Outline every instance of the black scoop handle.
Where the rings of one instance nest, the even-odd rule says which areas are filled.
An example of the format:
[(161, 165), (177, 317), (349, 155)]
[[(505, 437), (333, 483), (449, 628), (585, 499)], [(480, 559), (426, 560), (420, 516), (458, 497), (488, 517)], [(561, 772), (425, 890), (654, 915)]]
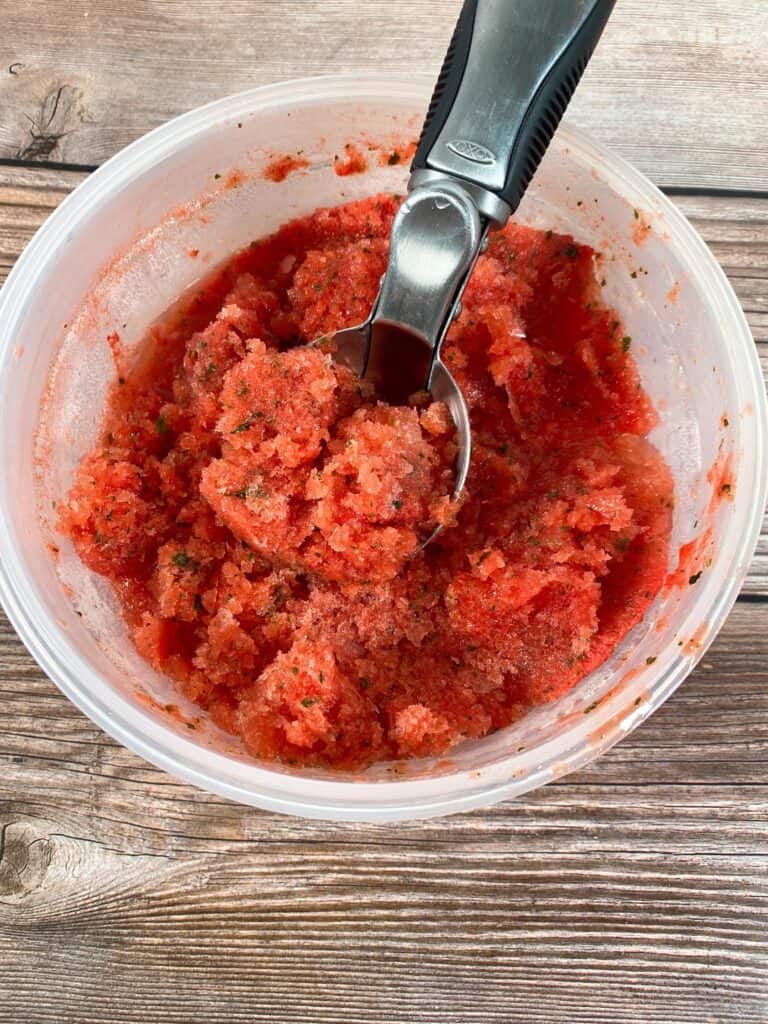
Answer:
[(411, 170), (434, 170), (462, 179), (494, 194), (515, 211), (552, 138), (614, 7), (615, 0), (465, 0), (464, 4), (433, 95)]

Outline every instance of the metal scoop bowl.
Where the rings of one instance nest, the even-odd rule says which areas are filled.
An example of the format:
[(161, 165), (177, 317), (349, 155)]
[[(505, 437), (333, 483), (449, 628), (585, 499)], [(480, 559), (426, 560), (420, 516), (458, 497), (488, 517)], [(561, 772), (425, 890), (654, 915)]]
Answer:
[(458, 452), (455, 474), (454, 497), (462, 493), (471, 459), (471, 427), (466, 404), (457, 383), (440, 358), (440, 349), (449, 325), (460, 309), (460, 297), (480, 249), (484, 230), (476, 207), (460, 186), (448, 181), (412, 190), (401, 205), (392, 225), (388, 268), (369, 318), (363, 323), (314, 342), (328, 348), (336, 361), (372, 383), (376, 396), (393, 404), (404, 404), (412, 394), (425, 390), (447, 406), (457, 430)]

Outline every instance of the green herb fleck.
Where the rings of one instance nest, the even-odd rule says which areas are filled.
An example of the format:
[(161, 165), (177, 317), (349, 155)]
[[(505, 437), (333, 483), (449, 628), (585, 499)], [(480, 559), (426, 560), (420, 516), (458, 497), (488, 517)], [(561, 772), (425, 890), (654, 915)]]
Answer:
[(403, 505), (403, 501), (400, 499), (396, 499), (392, 501), (392, 505), (394, 509), (399, 511)]
[(701, 576), (703, 571), (700, 571), (690, 576), (688, 581), (689, 585), (693, 585), (697, 583)]
[(597, 708), (599, 702), (595, 701), (584, 710), (585, 715), (591, 712)]
[(302, 706), (306, 708), (313, 706), (317, 702), (315, 698), (306, 697), (301, 700)]
[(647, 658), (646, 659), (646, 665), (651, 665), (655, 663), (657, 659), (655, 656), (651, 656)]
[(569, 244), (564, 250), (564, 254), (567, 258), (571, 259), (575, 259), (579, 254), (580, 250), (578, 246), (574, 244)]
[(631, 346), (632, 340), (631, 336), (626, 335), (621, 338), (622, 351), (625, 353), (628, 352)]
[(236, 434), (247, 431), (253, 424), (257, 420), (263, 417), (264, 414), (260, 411), (254, 411), (230, 433)]
[(399, 152), (393, 151), (389, 156), (387, 162), (389, 166), (394, 166), (400, 163), (401, 158)]
[(155, 425), (157, 432), (162, 435), (168, 432), (169, 428), (168, 424), (164, 416), (160, 414), (157, 419)]
[(171, 562), (178, 567), (183, 568), (189, 568), (193, 570), (199, 567), (199, 563), (185, 552), (184, 551), (180, 551), (173, 554)]

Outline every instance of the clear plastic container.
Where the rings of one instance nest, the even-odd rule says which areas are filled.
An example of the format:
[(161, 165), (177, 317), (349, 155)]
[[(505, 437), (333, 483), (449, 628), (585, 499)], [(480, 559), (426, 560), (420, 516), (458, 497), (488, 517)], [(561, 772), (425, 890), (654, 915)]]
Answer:
[[(712, 640), (733, 603), (756, 543), (766, 490), (766, 409), (761, 374), (749, 331), (734, 294), (705, 245), (668, 200), (637, 172), (572, 129), (561, 128), (517, 216), (524, 221), (567, 231), (603, 252), (607, 296), (623, 314), (647, 389), (661, 412), (654, 438), (673, 468), (678, 495), (670, 562), (675, 567), (679, 545), (712, 528), (711, 562), (695, 585), (669, 586), (609, 661), (561, 700), (480, 741), (468, 742), (441, 759), (384, 764), (358, 774), (284, 770), (252, 761), (232, 739), (208, 724), (193, 733), (182, 718), (199, 714), (137, 656), (122, 626), (108, 586), (86, 570), (53, 530), (52, 502), (66, 493), (78, 462), (96, 437), (107, 385), (117, 371), (106, 337), (117, 330), (128, 354), (146, 328), (182, 291), (225, 256), (298, 214), (380, 190), (403, 191), (408, 170), (373, 163), (368, 173), (336, 177), (331, 158), (352, 140), (388, 144), (416, 136), (432, 85), (427, 79), (348, 76), (297, 81), (243, 93), (192, 112), (152, 132), (113, 158), (78, 188), (47, 221), (19, 259), (0, 296), (0, 596), (10, 619), (38, 663), (73, 702), (120, 742), (179, 777), (238, 801), (282, 812), (342, 820), (394, 820), (455, 812), (520, 794), (587, 763), (640, 723), (676, 689)], [(311, 166), (276, 185), (260, 173), (270, 155), (302, 149)], [(731, 457), (734, 486), (728, 500), (712, 500), (711, 466)], [(180, 707), (173, 717), (162, 708), (169, 701)]]

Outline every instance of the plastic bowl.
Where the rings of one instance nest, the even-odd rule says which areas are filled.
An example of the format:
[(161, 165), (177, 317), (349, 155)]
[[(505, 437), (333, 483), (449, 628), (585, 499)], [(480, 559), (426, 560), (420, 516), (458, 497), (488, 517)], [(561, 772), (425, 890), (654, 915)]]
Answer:
[[(680, 545), (699, 536), (702, 576), (693, 584), (668, 585), (644, 620), (604, 665), (563, 698), (484, 740), (465, 743), (445, 758), (375, 766), (360, 775), (284, 770), (249, 759), (235, 741), (205, 722), (192, 733), (183, 720), (201, 713), (178, 698), (169, 682), (138, 658), (124, 630), (107, 585), (85, 569), (53, 529), (52, 502), (66, 493), (79, 459), (96, 438), (107, 385), (117, 372), (106, 336), (117, 330), (128, 356), (148, 325), (191, 283), (222, 258), (297, 214), (380, 190), (403, 191), (408, 170), (372, 158), (370, 171), (344, 178), (333, 173), (332, 155), (354, 140), (387, 144), (415, 137), (432, 87), (427, 79), (346, 76), (303, 80), (249, 91), (184, 115), (134, 143), (89, 177), (46, 222), (19, 259), (0, 296), (0, 596), (11, 622), (41, 667), (79, 708), (120, 742), (170, 772), (206, 789), (242, 802), (278, 811), (337, 820), (395, 820), (451, 813), (515, 796), (585, 764), (642, 722), (683, 680), (720, 628), (737, 594), (756, 542), (766, 489), (766, 407), (760, 370), (746, 321), (726, 279), (702, 241), (671, 203), (634, 169), (571, 129), (560, 130), (517, 216), (524, 221), (571, 232), (603, 253), (607, 295), (624, 318), (646, 387), (661, 417), (653, 438), (672, 466), (678, 495), (669, 565), (676, 568)], [(311, 167), (274, 184), (261, 173), (270, 155), (302, 149)], [(712, 469), (728, 460), (732, 477), (730, 500), (718, 500)]]

